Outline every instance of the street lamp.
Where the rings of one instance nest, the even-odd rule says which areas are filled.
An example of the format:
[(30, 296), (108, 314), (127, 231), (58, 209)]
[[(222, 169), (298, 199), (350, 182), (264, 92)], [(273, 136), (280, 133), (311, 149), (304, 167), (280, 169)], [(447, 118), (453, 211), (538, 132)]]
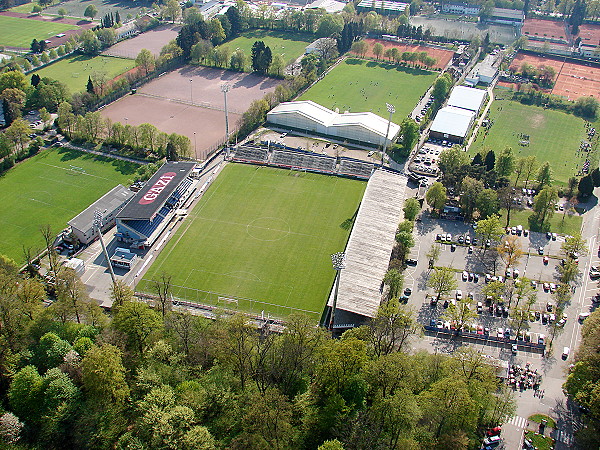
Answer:
[(384, 142), (383, 154), (382, 155), (381, 161), (381, 165), (383, 168), (384, 157), (386, 153), (387, 147), (388, 138), (391, 122), (393, 113), (395, 113), (395, 108), (392, 104), (386, 103), (386, 107), (388, 112), (389, 112), (389, 116), (386, 134)]
[(197, 151), (196, 138), (196, 132), (193, 132), (194, 136), (194, 152), (195, 156), (197, 155)]
[(93, 226), (95, 227), (98, 233), (104, 255), (106, 259), (109, 270), (113, 284), (114, 285), (116, 281), (113, 269), (110, 260), (103, 238), (101, 231), (103, 216), (103, 212), (98, 209), (97, 208), (94, 212)]
[(190, 81), (190, 102), (193, 103), (193, 79), (188, 80)]
[(227, 94), (230, 90), (230, 85), (226, 83), (222, 85), (221, 86), (221, 91), (223, 92), (224, 96), (225, 121), (226, 135), (226, 157), (230, 156), (229, 155), (229, 132), (228, 115), (227, 98)]
[(339, 252), (331, 255), (332, 264), (334, 269), (336, 272), (336, 281), (334, 294), (333, 303), (331, 311), (330, 318), (329, 328), (333, 335), (334, 320), (337, 303), (337, 298), (338, 294), (341, 271), (343, 269), (346, 267), (346, 256), (344, 252)]

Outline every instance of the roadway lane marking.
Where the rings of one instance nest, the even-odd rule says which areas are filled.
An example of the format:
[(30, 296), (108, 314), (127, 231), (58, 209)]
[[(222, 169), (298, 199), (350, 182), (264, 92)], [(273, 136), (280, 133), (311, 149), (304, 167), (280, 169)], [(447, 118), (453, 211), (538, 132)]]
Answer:
[(524, 429), (526, 428), (528, 424), (528, 420), (526, 418), (519, 416), (514, 416), (506, 423), (511, 424), (519, 428)]

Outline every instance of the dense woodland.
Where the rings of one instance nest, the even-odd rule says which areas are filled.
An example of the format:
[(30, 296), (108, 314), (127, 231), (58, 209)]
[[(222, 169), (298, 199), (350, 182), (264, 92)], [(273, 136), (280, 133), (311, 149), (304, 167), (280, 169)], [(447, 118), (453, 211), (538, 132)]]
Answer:
[(303, 317), (291, 317), (283, 334), (271, 332), (268, 326), (259, 327), (244, 316), (223, 316), (214, 321), (182, 311), (171, 311), (167, 284), (157, 282), (155, 307), (136, 301), (127, 287), (118, 283), (113, 290), (115, 306), (109, 315), (87, 296), (87, 291), (73, 271), (57, 268), (54, 303), (45, 307), (46, 290), (37, 278), (19, 273), (13, 262), (3, 258), (0, 265), (0, 387), (3, 411), (0, 420), (0, 436), (5, 443), (24, 448), (93, 448), (254, 449), (319, 448), (415, 448), (465, 449), (474, 447), (487, 427), (495, 425), (512, 413), (514, 400), (496, 377), (496, 370), (481, 355), (470, 350), (460, 350), (451, 357), (420, 352), (413, 355), (406, 352), (421, 332), (412, 312), (400, 308), (394, 300), (383, 305), (377, 318), (368, 326), (346, 332), (340, 339), (331, 339), (330, 333)]

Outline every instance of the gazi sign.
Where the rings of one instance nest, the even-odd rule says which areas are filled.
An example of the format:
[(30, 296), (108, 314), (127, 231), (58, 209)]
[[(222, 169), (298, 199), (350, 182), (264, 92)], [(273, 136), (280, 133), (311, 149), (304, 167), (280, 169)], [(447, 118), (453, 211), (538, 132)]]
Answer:
[(176, 172), (168, 172), (160, 176), (160, 177), (156, 182), (146, 193), (139, 201), (139, 204), (144, 205), (151, 204), (160, 194), (167, 186), (176, 176)]

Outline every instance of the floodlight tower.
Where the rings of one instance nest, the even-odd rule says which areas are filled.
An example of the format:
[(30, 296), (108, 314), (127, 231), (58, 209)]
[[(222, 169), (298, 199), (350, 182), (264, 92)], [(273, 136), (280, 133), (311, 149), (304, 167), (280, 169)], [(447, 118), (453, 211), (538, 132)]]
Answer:
[(113, 286), (116, 282), (115, 276), (110, 260), (103, 238), (101, 230), (103, 216), (103, 212), (98, 209), (94, 210), (94, 216), (93, 225), (96, 229), (98, 233), (100, 242), (103, 250), (104, 255), (106, 259), (109, 270), (113, 284)]
[(227, 94), (230, 90), (230, 85), (226, 83), (222, 85), (221, 86), (221, 91), (223, 92), (224, 96), (225, 121), (226, 135), (226, 157), (230, 156), (229, 155), (229, 130), (228, 115), (227, 98)]
[(337, 300), (341, 271), (343, 269), (346, 267), (346, 256), (344, 252), (339, 252), (331, 255), (331, 258), (334, 270), (336, 270), (336, 281), (333, 302), (330, 318), (329, 328), (333, 335), (335, 313), (337, 304)]
[(392, 116), (395, 112), (395, 108), (392, 104), (386, 103), (386, 107), (388, 112), (389, 112), (389, 116), (386, 134), (384, 142), (384, 146), (381, 161), (381, 165), (383, 168), (384, 158), (385, 154), (386, 154), (388, 139), (389, 132), (391, 124)]
[(193, 79), (190, 79), (190, 103), (194, 104), (193, 103)]

